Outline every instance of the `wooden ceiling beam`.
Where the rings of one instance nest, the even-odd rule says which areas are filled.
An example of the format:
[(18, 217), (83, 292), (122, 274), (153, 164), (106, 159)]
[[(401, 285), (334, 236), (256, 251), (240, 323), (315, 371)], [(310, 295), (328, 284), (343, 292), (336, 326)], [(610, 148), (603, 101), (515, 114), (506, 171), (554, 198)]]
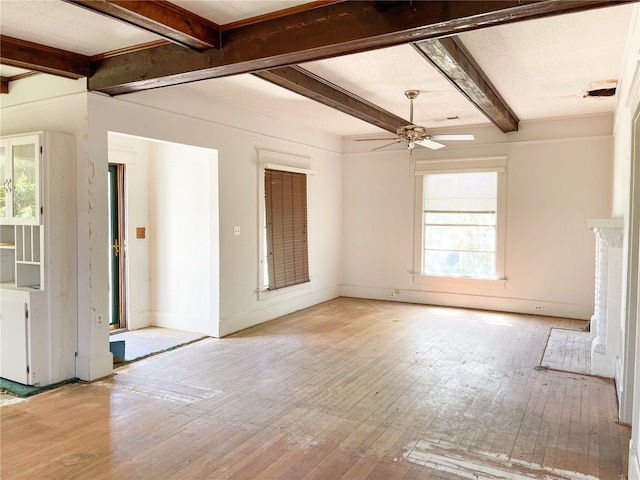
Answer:
[(524, 20), (633, 2), (638, 0), (537, 0), (457, 1), (435, 0), (427, 2), (398, 2), (396, 6), (385, 2), (381, 8), (374, 2), (342, 2), (223, 31), (221, 35), (222, 49), (209, 49), (199, 54), (173, 45), (165, 45), (138, 52), (98, 60), (92, 63), (95, 72), (89, 79), (89, 89), (113, 95), (237, 74), (248, 73), (407, 43), (457, 34), (465, 31)]
[(83, 55), (10, 37), (0, 34), (0, 63), (7, 65), (75, 79), (89, 76), (91, 72), (90, 58)]
[(298, 66), (291, 66), (272, 69), (254, 73), (254, 75), (277, 85), (364, 121), (395, 134), (397, 129), (408, 124), (409, 122), (357, 96)]
[(4, 76), (0, 77), (0, 94), (8, 94), (9, 92), (9, 87), (10, 77), (7, 77)]
[(200, 51), (212, 48), (220, 48), (220, 28), (217, 24), (164, 0), (63, 0), (69, 3), (77, 5), (117, 20), (125, 22), (153, 33), (179, 45)]
[(505, 133), (518, 130), (518, 124), (519, 120), (503, 99), (460, 40), (454, 37), (447, 37), (439, 39), (416, 42), (413, 47), (428, 61), (482, 112), (490, 120)]

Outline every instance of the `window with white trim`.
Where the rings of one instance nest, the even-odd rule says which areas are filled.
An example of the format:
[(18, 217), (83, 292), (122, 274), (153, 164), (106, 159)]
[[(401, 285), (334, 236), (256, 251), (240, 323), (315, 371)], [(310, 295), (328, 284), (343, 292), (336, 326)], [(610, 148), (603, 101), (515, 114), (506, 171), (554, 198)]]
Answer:
[(266, 246), (266, 267), (267, 289), (273, 290), (308, 282), (309, 278), (307, 236), (307, 179), (304, 173), (290, 172), (272, 169), (265, 169), (265, 224)]
[(303, 288), (310, 283), (308, 252), (308, 176), (317, 173), (305, 167), (310, 158), (262, 150), (258, 151), (259, 182), (260, 256), (258, 295), (259, 299), (281, 294), (296, 288)]
[(492, 157), (491, 159), (417, 162), (416, 203), (416, 250), (415, 269), (419, 276), (448, 277), (491, 280), (503, 279), (504, 239), (504, 217), (505, 171), (506, 159)]

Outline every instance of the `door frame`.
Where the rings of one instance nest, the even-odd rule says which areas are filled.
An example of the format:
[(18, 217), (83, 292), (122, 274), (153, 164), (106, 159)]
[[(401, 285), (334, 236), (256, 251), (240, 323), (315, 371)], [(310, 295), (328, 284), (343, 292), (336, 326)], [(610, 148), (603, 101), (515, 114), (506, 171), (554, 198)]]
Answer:
[[(125, 164), (114, 162), (108, 162), (109, 178), (115, 177), (116, 182), (109, 185), (108, 200), (111, 213), (109, 217), (110, 230), (109, 235), (110, 275), (111, 281), (109, 286), (110, 308), (110, 314), (109, 323), (111, 331), (127, 329), (128, 324), (127, 319), (126, 259), (126, 221)], [(112, 262), (114, 250), (116, 251), (117, 262)], [(116, 229), (115, 236), (112, 228), (114, 224)], [(113, 295), (113, 290), (117, 290), (117, 294)], [(111, 209), (115, 200), (115, 208)], [(113, 317), (117, 318), (115, 323)]]
[(639, 353), (637, 349), (640, 342), (639, 328), (640, 314), (640, 294), (638, 290), (640, 286), (640, 183), (640, 103), (632, 117), (632, 138), (630, 184), (629, 226), (628, 239), (628, 265), (626, 283), (626, 306), (624, 340), (623, 350), (622, 395), (620, 402), (620, 421), (625, 423), (632, 424), (640, 418), (640, 412), (634, 412), (633, 400), (637, 389), (636, 383), (640, 378), (640, 371), (636, 371), (636, 364)]

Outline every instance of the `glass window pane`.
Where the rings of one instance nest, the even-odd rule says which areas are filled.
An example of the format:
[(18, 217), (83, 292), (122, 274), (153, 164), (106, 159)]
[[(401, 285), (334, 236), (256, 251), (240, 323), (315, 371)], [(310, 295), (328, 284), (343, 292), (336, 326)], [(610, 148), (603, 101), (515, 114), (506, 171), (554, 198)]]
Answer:
[(428, 274), (437, 275), (464, 276), (484, 278), (492, 278), (495, 274), (495, 254), (490, 252), (470, 252), (448, 251), (424, 251), (424, 272)]
[(23, 218), (35, 218), (36, 214), (36, 165), (35, 144), (29, 144), (25, 145), (13, 145), (13, 216)]
[(474, 172), (470, 173), (435, 174), (425, 176), (423, 252), (423, 272), (427, 274), (489, 278), (495, 276), (496, 225), (497, 219), (497, 172)]
[(424, 248), (430, 250), (449, 250), (472, 251), (489, 251), (493, 252), (495, 249), (495, 228), (491, 226), (458, 226), (454, 227), (446, 226), (425, 226)]

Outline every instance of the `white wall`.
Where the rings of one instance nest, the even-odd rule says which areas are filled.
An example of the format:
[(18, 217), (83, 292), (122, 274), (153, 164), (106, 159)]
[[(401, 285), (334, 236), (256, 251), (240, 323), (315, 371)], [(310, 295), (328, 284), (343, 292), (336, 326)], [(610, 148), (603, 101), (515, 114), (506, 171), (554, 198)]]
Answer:
[[(96, 162), (106, 164), (106, 138), (109, 131), (218, 150), (220, 225), (219, 246), (210, 244), (210, 248), (219, 248), (220, 262), (220, 312), (219, 331), (213, 334), (222, 336), (293, 311), (339, 296), (341, 217), (341, 175), (342, 167), (339, 138), (311, 131), (295, 124), (290, 124), (202, 96), (187, 87), (177, 87), (112, 98), (89, 94), (90, 132), (92, 136), (91, 153)], [(257, 152), (262, 149), (309, 157), (312, 169), (317, 171), (309, 188), (309, 232), (311, 281), (308, 288), (264, 300), (258, 300), (258, 179)], [(241, 227), (241, 236), (234, 236), (232, 228), (237, 225)], [(106, 210), (104, 219), (93, 218), (100, 223), (106, 222)], [(97, 204), (106, 200), (96, 199)]]
[[(640, 357), (640, 328), (638, 328), (640, 307), (640, 296), (638, 289), (640, 282), (638, 259), (640, 255), (640, 122), (633, 131), (633, 118), (640, 110), (640, 7), (635, 5), (623, 64), (618, 85), (614, 134), (615, 136), (613, 208), (616, 217), (623, 217), (624, 223), (622, 284), (623, 297), (621, 301), (621, 340), (616, 381), (620, 402), (620, 420), (632, 424), (632, 434), (629, 451), (629, 479), (640, 480), (640, 369), (637, 362)], [(634, 155), (633, 141), (636, 146)]]
[[(503, 155), (508, 156), (507, 173), (505, 287), (469, 286), (461, 287), (445, 281), (427, 286), (413, 282), (414, 208), (414, 179), (410, 172), (409, 154), (406, 150), (367, 152), (361, 148), (373, 148), (363, 142), (345, 142), (344, 178), (342, 294), (349, 296), (481, 308), (587, 319), (594, 313), (594, 235), (587, 227), (587, 219), (611, 216), (612, 115), (590, 117), (559, 119), (521, 123), (519, 132), (504, 135), (492, 126), (467, 129), (477, 136), (473, 143), (452, 145), (437, 151), (422, 149), (413, 151), (415, 160), (470, 158)], [(535, 305), (543, 306), (542, 312), (533, 309)], [(401, 291), (393, 297), (389, 294), (395, 289)]]
[[(218, 252), (211, 252), (210, 244), (217, 244), (218, 232), (218, 211), (217, 153), (212, 150), (165, 143), (153, 143), (151, 147), (149, 175), (149, 196), (150, 212), (148, 236), (150, 247), (150, 280), (152, 324), (156, 326), (213, 334), (217, 332), (219, 311), (216, 300), (214, 312), (210, 312), (210, 296), (218, 299), (219, 286), (217, 281), (211, 285), (210, 272), (217, 272), (219, 268)], [(215, 325), (208, 325), (210, 318), (215, 319)]]
[[(340, 262), (342, 169), (341, 146), (339, 138), (205, 97), (186, 87), (171, 88), (114, 98), (85, 93), (85, 83), (41, 75), (11, 83), (11, 95), (2, 98), (2, 135), (46, 129), (70, 132), (76, 134), (78, 161), (77, 177), (78, 221), (78, 329), (70, 328), (66, 334), (72, 341), (77, 338), (76, 375), (85, 380), (94, 380), (112, 372), (112, 359), (108, 344), (108, 321), (99, 326), (98, 318), (107, 318), (108, 307), (107, 206), (107, 173), (109, 132), (113, 132), (217, 150), (219, 154), (218, 174), (220, 179), (219, 199), (220, 213), (209, 211), (209, 222), (220, 226), (220, 237), (209, 236), (207, 253), (210, 259), (220, 257), (220, 266), (209, 271), (208, 286), (209, 313), (217, 310), (219, 298), (219, 318), (216, 327), (207, 333), (222, 336), (293, 311), (339, 296)], [(309, 157), (309, 167), (318, 172), (309, 186), (309, 232), (311, 281), (307, 288), (283, 293), (265, 300), (258, 300), (258, 177), (257, 152), (261, 149)], [(140, 314), (148, 313), (154, 307), (144, 294), (137, 296), (141, 303), (134, 308)], [(144, 280), (146, 266), (143, 253), (135, 271), (139, 280)], [(238, 224), (243, 234), (234, 237), (232, 228)], [(140, 163), (135, 169), (138, 176), (146, 175)], [(196, 291), (203, 284), (199, 278), (192, 286)], [(140, 325), (147, 321), (139, 317)]]

